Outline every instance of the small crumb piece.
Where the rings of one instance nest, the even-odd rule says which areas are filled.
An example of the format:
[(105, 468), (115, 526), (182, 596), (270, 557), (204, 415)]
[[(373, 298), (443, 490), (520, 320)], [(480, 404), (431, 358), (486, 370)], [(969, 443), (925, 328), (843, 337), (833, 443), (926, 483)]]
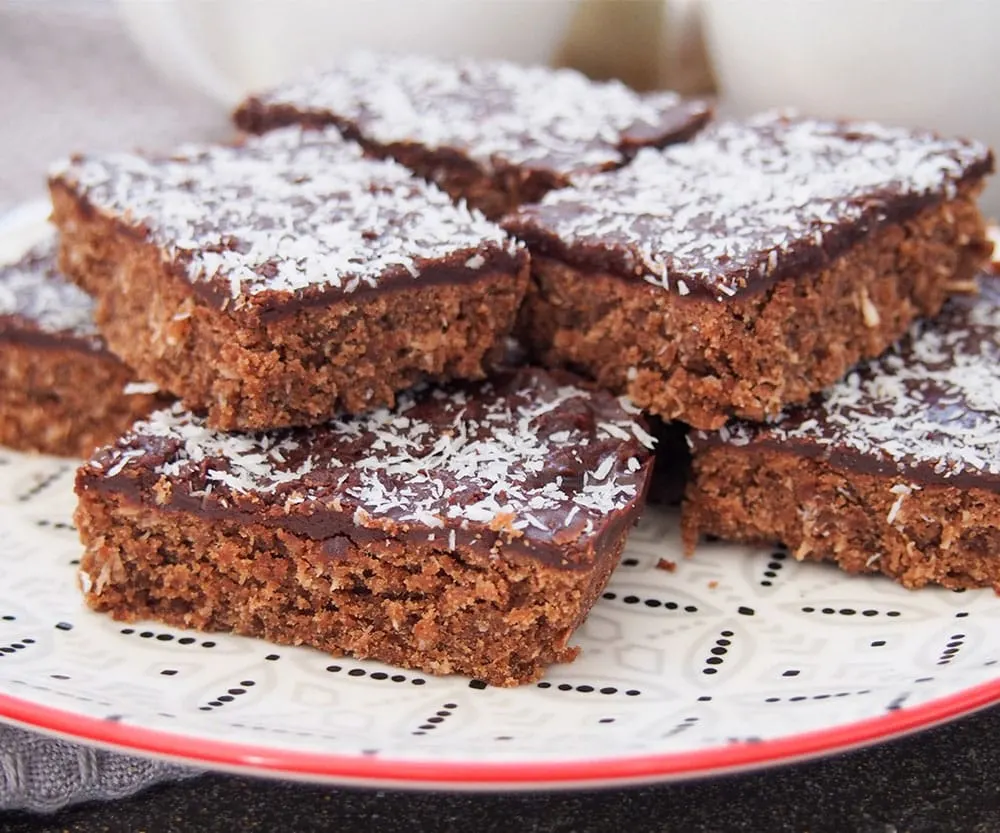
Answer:
[(712, 580), (708, 582), (708, 588), (713, 590), (717, 588), (719, 584), (718, 580)]
[[(966, 280), (964, 281), (953, 281), (946, 284), (945, 289), (951, 294), (957, 294), (974, 296), (978, 295), (979, 289), (977, 280)], [(997, 265), (994, 263), (994, 267)]]
[(676, 563), (667, 559), (662, 558), (657, 561), (656, 567), (657, 569), (664, 570), (671, 573), (675, 571), (677, 566)]
[(859, 295), (860, 303), (860, 307), (865, 325), (870, 328), (874, 328), (879, 326), (881, 322), (881, 318), (878, 310), (869, 298), (866, 288), (862, 288)]

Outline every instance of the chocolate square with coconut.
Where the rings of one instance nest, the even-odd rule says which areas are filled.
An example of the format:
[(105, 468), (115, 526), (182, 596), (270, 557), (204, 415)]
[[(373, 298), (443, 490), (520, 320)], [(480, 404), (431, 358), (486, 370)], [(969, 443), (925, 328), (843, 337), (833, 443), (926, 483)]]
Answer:
[(691, 137), (708, 121), (712, 109), (703, 101), (685, 101), (673, 92), (639, 94), (617, 81), (594, 82), (574, 70), (524, 66), (500, 61), (449, 60), (430, 57), (355, 52), (327, 70), (246, 99), (233, 116), (240, 128), (257, 133), (290, 124), (313, 126), (333, 125), (377, 155), (392, 157), (489, 216), (498, 217), (525, 202), (536, 201), (549, 190), (567, 186), (576, 174), (620, 167), (642, 146), (662, 146)]
[(604, 587), (643, 504), (652, 462), (652, 440), (636, 408), (565, 373), (519, 368), (477, 385), (426, 389), (400, 395), (395, 407), (312, 427), (253, 434), (219, 433), (179, 406), (155, 414), (79, 469), (77, 521), (86, 550), (81, 575), (88, 604), (122, 619), (157, 618), (178, 626), (225, 630), (384, 661), (437, 674), (461, 673), (504, 686), (535, 680), (548, 664), (576, 656), (568, 640)]
[(715, 124), (687, 143), (642, 152), (624, 169), (583, 179), (575, 188), (553, 192), (503, 223), (532, 251), (533, 282), (524, 311), (523, 335), (544, 365), (577, 367), (652, 413), (707, 429), (718, 428), (732, 415), (759, 421), (837, 381), (859, 360), (876, 356), (898, 339), (918, 315), (934, 316), (949, 293), (967, 286), (991, 250), (975, 199), (993, 165), (992, 153), (981, 144), (865, 123), (815, 121), (771, 113), (745, 121)]
[(354, 412), (391, 403), (396, 392), (420, 381), (479, 377), (510, 330), (527, 282), (527, 255), (504, 232), (477, 213), (453, 205), (447, 195), (393, 162), (366, 158), (359, 146), (343, 140), (335, 130), (307, 131), (290, 128), (232, 146), (190, 146), (167, 158), (122, 154), (94, 158), (78, 157), (52, 171), (51, 181), (55, 221), (62, 231), (62, 264), (68, 275), (97, 299), (96, 320), (109, 345), (144, 376), (179, 395), (190, 408), (207, 410), (209, 423), (220, 428), (261, 428), (318, 423), (341, 411)]

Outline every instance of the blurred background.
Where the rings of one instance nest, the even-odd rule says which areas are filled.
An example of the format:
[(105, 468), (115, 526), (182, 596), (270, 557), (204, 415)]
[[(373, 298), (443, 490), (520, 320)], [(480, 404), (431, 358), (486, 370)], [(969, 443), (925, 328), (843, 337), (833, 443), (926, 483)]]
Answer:
[[(867, 118), (969, 136), (1000, 145), (1000, 51), (994, 47), (1000, 20), (1000, 3), (993, 0), (0, 0), (0, 120), (0, 208), (43, 194), (42, 177), (50, 161), (74, 150), (97, 151), (131, 147), (164, 148), (186, 139), (213, 139), (228, 136), (227, 111), (246, 91), (266, 87), (358, 47), (457, 56), (509, 58), (516, 61), (574, 66), (597, 78), (617, 77), (640, 89), (671, 88), (690, 94), (718, 94), (723, 113), (744, 114), (775, 106), (793, 106), (808, 114)], [(1000, 215), (1000, 193), (995, 186), (987, 195), (986, 211)]]

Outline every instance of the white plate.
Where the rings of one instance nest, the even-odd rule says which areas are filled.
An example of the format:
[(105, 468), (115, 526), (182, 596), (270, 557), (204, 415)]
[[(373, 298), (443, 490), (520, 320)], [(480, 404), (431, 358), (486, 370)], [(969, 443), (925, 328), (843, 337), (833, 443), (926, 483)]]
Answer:
[[(671, 779), (772, 764), (856, 746), (912, 730), (1000, 701), (997, 632), (1000, 603), (991, 591), (956, 593), (933, 588), (911, 593), (882, 578), (847, 577), (828, 565), (799, 564), (780, 551), (708, 544), (689, 562), (681, 557), (674, 513), (650, 510), (631, 538), (621, 566), (577, 636), (583, 655), (573, 664), (553, 667), (541, 683), (517, 689), (495, 689), (460, 678), (443, 678), (220, 634), (188, 633), (156, 624), (126, 626), (85, 609), (75, 583), (80, 546), (72, 526), (74, 462), (0, 451), (0, 718), (89, 742), (211, 766), (336, 782), (378, 785), (517, 789), (618, 784)], [(33, 205), (0, 222), (0, 252), (9, 255), (44, 233), (44, 207)], [(677, 565), (674, 573), (657, 567), (662, 558)]]
[[(80, 547), (71, 524), (73, 462), (7, 453), (0, 455), (0, 555), (5, 567), (0, 594), (0, 717), (98, 743), (205, 764), (341, 782), (407, 786), (535, 788), (659, 780), (775, 763), (868, 742), (939, 721), (1000, 699), (996, 641), (1000, 604), (992, 592), (907, 591), (884, 579), (847, 577), (830, 566), (798, 563), (780, 551), (708, 544), (691, 561), (680, 558), (675, 514), (651, 510), (634, 534), (607, 591), (577, 635), (583, 654), (574, 664), (553, 667), (542, 682), (517, 689), (496, 689), (455, 677), (444, 678), (227, 635), (188, 633), (153, 623), (127, 626), (85, 609), (75, 585)], [(674, 573), (657, 567), (662, 558), (677, 563)]]

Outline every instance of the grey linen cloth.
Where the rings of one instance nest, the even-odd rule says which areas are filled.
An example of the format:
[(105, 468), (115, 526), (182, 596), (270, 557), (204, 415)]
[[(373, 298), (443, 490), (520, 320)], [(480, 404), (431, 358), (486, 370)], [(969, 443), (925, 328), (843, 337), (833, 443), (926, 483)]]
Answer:
[(0, 725), (0, 810), (23, 810), (40, 813), (53, 812), (69, 805), (87, 801), (124, 798), (156, 783), (193, 777), (199, 774), (198, 770), (153, 760), (129, 756), (67, 742), (5, 725)]
[[(45, 174), (50, 162), (76, 151), (102, 151), (135, 148), (167, 148), (185, 140), (222, 138), (230, 133), (225, 111), (217, 105), (164, 84), (146, 65), (122, 29), (110, 0), (23, 0), (0, 0), (0, 125), (0, 215), (21, 202), (45, 196)], [(197, 770), (82, 746), (0, 724), (0, 809), (49, 812), (83, 801), (122, 798), (158, 782), (197, 775)]]

